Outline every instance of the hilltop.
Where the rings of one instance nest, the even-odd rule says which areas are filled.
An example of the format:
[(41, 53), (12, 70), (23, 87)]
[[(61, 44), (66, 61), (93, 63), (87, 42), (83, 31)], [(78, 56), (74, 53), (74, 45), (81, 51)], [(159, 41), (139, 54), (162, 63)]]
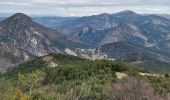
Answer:
[[(19, 65), (9, 70), (5, 73), (1, 75), (0, 80), (0, 84), (1, 92), (0, 97), (4, 99), (20, 99), (22, 98), (34, 100), (36, 99), (41, 100), (57, 100), (55, 99), (64, 100), (76, 100), (74, 99), (81, 100), (103, 100), (107, 98), (109, 100), (125, 100), (123, 98), (127, 98), (127, 100), (135, 100), (138, 98), (144, 98), (147, 100), (168, 100), (168, 96), (170, 87), (169, 88), (170, 79), (169, 74), (161, 75), (161, 73), (154, 73), (146, 70), (133, 67), (127, 65), (119, 62), (114, 61), (100, 60), (95, 60), (93, 61), (68, 55), (58, 54), (51, 53), (51, 54), (46, 55)], [(124, 77), (116, 76), (119, 74), (123, 73)]]

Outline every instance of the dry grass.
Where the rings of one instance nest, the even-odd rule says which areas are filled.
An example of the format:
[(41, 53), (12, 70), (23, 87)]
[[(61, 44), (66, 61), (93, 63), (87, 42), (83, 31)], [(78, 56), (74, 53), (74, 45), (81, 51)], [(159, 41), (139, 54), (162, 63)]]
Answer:
[(170, 100), (170, 99), (167, 99), (160, 97), (150, 85), (147, 81), (140, 79), (139, 79), (132, 77), (127, 77), (123, 79), (118, 81), (116, 84), (112, 84), (110, 87), (110, 88), (105, 89), (104, 94), (107, 98), (107, 100)]

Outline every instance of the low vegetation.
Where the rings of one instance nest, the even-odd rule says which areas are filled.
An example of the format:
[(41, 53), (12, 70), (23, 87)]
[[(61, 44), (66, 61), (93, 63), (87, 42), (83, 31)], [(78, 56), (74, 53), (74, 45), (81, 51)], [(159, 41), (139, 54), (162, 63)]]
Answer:
[[(170, 78), (168, 73), (163, 76), (141, 76), (138, 72), (143, 72), (148, 73), (148, 71), (131, 67), (119, 62), (117, 62), (102, 60), (91, 61), (86, 59), (78, 58), (73, 56), (58, 54), (54, 54), (52, 53), (48, 55), (28, 62), (20, 65), (12, 69), (5, 73), (0, 75), (0, 98), (3, 100), (169, 100), (170, 86), (167, 85), (170, 84)], [(126, 77), (118, 79), (116, 75), (117, 71), (118, 72), (126, 74)], [(51, 63), (57, 66), (50, 67)]]

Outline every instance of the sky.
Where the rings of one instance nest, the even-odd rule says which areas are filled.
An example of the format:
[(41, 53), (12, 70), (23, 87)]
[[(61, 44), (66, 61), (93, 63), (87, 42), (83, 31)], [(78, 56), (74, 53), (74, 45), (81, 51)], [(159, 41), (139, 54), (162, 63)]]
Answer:
[(115, 13), (126, 10), (130, 10), (136, 12), (136, 13), (151, 14), (170, 14), (170, 0), (0, 0), (0, 13), (15, 13), (19, 12), (24, 13), (30, 15), (37, 15), (56, 16), (83, 16), (94, 15), (102, 13)]

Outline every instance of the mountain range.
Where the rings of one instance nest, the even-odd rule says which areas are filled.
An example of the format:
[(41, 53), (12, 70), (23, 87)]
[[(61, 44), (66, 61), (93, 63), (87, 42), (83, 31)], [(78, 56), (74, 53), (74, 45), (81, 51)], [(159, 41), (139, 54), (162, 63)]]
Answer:
[[(156, 15), (141, 15), (131, 11), (127, 10), (125, 11), (113, 14), (109, 14), (105, 13), (97, 15), (88, 16), (80, 17), (37, 17), (32, 19), (28, 16), (24, 14), (20, 13), (15, 14), (8, 18), (0, 22), (0, 46), (1, 51), (0, 52), (5, 57), (1, 57), (0, 60), (7, 62), (9, 64), (3, 64), (3, 69), (10, 65), (11, 66), (20, 63), (38, 56), (44, 56), (50, 52), (61, 53), (65, 53), (86, 58), (93, 59), (106, 59), (117, 60), (135, 64), (136, 66), (140, 64), (151, 64), (151, 62), (160, 63), (155, 68), (166, 70), (166, 68), (170, 70), (169, 66), (170, 56), (170, 20), (160, 16)], [(150, 67), (150, 65), (144, 65)]]
[[(168, 34), (169, 30), (170, 22), (169, 20), (159, 16), (155, 15), (151, 15), (143, 16), (127, 10), (119, 13), (113, 14), (107, 14), (105, 13), (98, 15), (89, 16), (77, 18), (70, 20), (69, 19), (63, 24), (57, 21), (55, 29), (68, 36), (69, 37), (91, 46), (95, 47), (109, 43), (123, 41), (128, 41), (132, 42), (137, 41), (139, 45), (140, 44), (144, 44), (142, 45), (157, 47), (155, 46), (160, 44), (156, 44), (154, 43), (160, 41), (161, 45), (164, 41), (168, 41)], [(51, 28), (55, 28), (50, 26), (49, 26)]]

